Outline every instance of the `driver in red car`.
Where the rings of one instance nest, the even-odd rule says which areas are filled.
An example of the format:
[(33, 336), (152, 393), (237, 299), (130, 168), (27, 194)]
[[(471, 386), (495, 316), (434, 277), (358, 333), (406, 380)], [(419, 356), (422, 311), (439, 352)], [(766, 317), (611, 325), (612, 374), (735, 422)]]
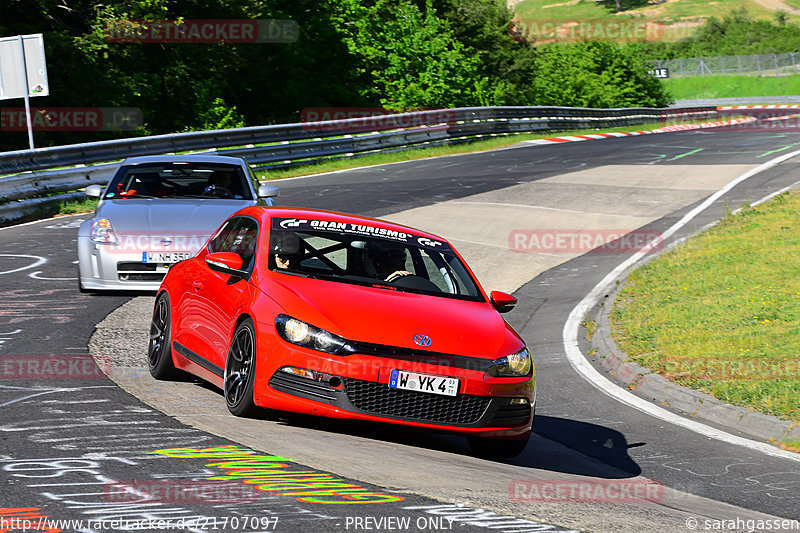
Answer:
[(401, 277), (412, 275), (410, 271), (406, 270), (406, 264), (407, 254), (405, 249), (401, 246), (387, 246), (369, 254), (376, 272), (376, 276), (388, 282), (392, 282)]
[(299, 236), (293, 232), (278, 232), (271, 235), (270, 250), (274, 257), (275, 265), (278, 269), (292, 271), (298, 270), (303, 256), (301, 250)]

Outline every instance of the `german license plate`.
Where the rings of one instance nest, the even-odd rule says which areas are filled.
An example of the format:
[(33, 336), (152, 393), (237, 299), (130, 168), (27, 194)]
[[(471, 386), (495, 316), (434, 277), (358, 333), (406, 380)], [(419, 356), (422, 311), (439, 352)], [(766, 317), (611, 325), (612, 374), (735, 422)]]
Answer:
[(397, 370), (392, 370), (390, 380), (389, 387), (399, 389), (423, 392), (451, 396), (456, 396), (458, 391), (459, 381), (457, 378), (445, 377), (422, 374)]
[(172, 251), (168, 252), (142, 252), (142, 263), (155, 263), (168, 264), (180, 262), (191, 257), (192, 256), (191, 252), (185, 251)]

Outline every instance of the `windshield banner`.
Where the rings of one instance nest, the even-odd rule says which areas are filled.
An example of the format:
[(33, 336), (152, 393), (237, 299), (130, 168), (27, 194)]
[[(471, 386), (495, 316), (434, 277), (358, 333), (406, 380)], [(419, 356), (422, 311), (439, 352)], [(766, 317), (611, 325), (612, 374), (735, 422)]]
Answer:
[(372, 237), (401, 243), (412, 246), (417, 246), (429, 250), (441, 252), (451, 252), (450, 246), (446, 242), (406, 232), (357, 223), (311, 219), (289, 218), (272, 218), (272, 229), (277, 231), (326, 232), (342, 235), (350, 235), (358, 237)]

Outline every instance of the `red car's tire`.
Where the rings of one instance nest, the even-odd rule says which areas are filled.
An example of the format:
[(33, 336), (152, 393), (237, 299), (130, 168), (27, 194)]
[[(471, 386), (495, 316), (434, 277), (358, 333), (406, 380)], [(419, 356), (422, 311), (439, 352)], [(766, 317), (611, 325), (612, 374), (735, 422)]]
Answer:
[(171, 318), (170, 301), (167, 292), (162, 292), (156, 300), (154, 308), (150, 331), (150, 338), (148, 346), (148, 365), (151, 375), (157, 379), (172, 379), (178, 375), (172, 358), (170, 322)]
[(253, 416), (259, 409), (253, 401), (253, 396), (255, 376), (256, 354), (255, 328), (251, 319), (247, 318), (239, 324), (234, 333), (225, 366), (224, 377), (224, 394), (227, 407), (232, 414), (243, 417)]

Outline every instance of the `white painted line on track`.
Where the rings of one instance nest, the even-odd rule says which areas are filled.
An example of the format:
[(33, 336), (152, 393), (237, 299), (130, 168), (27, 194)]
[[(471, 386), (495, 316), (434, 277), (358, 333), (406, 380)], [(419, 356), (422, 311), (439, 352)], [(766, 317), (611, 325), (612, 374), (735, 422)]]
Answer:
[(13, 273), (37, 267), (47, 262), (47, 259), (39, 256), (23, 254), (0, 254), (0, 258), (1, 257), (26, 258), (35, 260), (34, 262), (28, 265), (5, 271), (0, 271), (0, 275)]
[[(568, 361), (578, 374), (602, 392), (624, 404), (661, 420), (690, 430), (707, 437), (731, 444), (742, 446), (768, 455), (800, 462), (800, 454), (783, 450), (769, 444), (737, 436), (674, 413), (647, 401), (616, 385), (593, 367), (580, 351), (578, 343), (579, 325), (585, 315), (594, 305), (605, 291), (622, 273), (649, 253), (650, 248), (646, 247), (621, 263), (600, 281), (573, 309), (567, 319), (562, 334), (563, 343)], [(766, 162), (740, 176), (709, 197), (663, 233), (662, 238), (666, 240), (725, 194), (747, 179), (800, 154), (800, 150), (781, 156)]]
[(60, 215), (44, 219), (41, 219), (18, 224), (9, 225), (9, 226), (0, 227), (0, 231), (21, 227), (38, 224), (46, 221), (50, 221), (58, 219), (76, 216), (85, 215), (91, 215), (91, 211), (81, 213), (75, 213), (67, 215)]
[(39, 275), (42, 274), (42, 271), (36, 271), (28, 274), (29, 277), (34, 279), (50, 281), (77, 281), (78, 278), (74, 277), (60, 278), (55, 278), (43, 277)]

